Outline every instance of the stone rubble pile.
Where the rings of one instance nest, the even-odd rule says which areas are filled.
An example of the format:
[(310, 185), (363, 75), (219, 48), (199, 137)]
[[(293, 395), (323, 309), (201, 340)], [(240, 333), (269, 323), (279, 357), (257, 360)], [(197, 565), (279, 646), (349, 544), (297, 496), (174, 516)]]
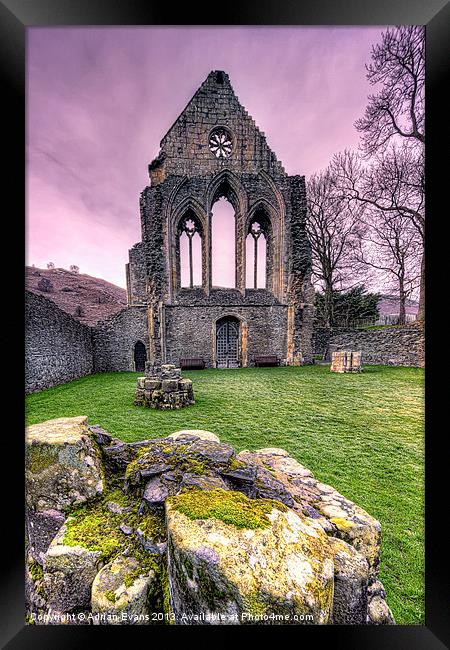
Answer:
[(28, 621), (56, 624), (72, 615), (71, 623), (120, 624), (394, 624), (383, 587), (378, 578), (381, 529), (378, 521), (332, 488), (320, 482), (284, 450), (275, 448), (236, 452), (211, 432), (191, 430), (177, 432), (165, 438), (128, 444), (114, 439), (98, 425), (89, 427), (85, 417), (57, 419), (27, 428), (26, 440), (27, 518), (27, 567), (26, 586)]
[(195, 403), (192, 385), (192, 381), (181, 377), (181, 370), (172, 364), (163, 364), (160, 367), (148, 362), (146, 364), (145, 377), (138, 378), (134, 404), (138, 406), (144, 406), (157, 409), (178, 409)]

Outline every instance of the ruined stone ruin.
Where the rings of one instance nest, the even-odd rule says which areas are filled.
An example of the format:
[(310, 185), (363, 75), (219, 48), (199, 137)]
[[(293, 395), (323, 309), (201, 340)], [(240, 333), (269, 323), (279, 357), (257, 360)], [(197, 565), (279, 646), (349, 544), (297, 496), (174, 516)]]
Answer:
[[(212, 71), (163, 138), (159, 154), (149, 165), (150, 185), (143, 190), (140, 201), (142, 240), (129, 251), (127, 274), (128, 308), (98, 326), (94, 342), (96, 367), (100, 370), (143, 370), (145, 362), (180, 364), (180, 359), (201, 358), (206, 367), (244, 367), (254, 365), (256, 357), (275, 356), (281, 364), (312, 363), (313, 289), (311, 282), (311, 253), (306, 231), (305, 176), (288, 175), (251, 117), (240, 103), (225, 71)], [(225, 198), (233, 214), (226, 240), (231, 242), (230, 256), (235, 260), (235, 277), (231, 287), (219, 287), (214, 281), (214, 230), (216, 203)], [(182, 277), (182, 268), (188, 269), (187, 277)]]
[(358, 373), (362, 371), (361, 358), (361, 351), (334, 351), (332, 354), (332, 358), (330, 370), (333, 372), (342, 373)]
[(27, 566), (26, 577), (27, 621), (39, 624), (388, 624), (394, 623), (378, 573), (381, 531), (379, 522), (329, 486), (321, 483), (283, 449), (269, 448), (237, 453), (210, 431), (180, 431), (166, 438), (127, 444), (113, 438), (98, 425), (88, 427), (86, 416), (53, 420), (28, 427), (26, 434)]
[(151, 363), (147, 363), (145, 377), (138, 378), (134, 405), (166, 410), (169, 409), (178, 409), (195, 403), (192, 382), (190, 379), (182, 378), (180, 369), (170, 364), (165, 364), (158, 366)]

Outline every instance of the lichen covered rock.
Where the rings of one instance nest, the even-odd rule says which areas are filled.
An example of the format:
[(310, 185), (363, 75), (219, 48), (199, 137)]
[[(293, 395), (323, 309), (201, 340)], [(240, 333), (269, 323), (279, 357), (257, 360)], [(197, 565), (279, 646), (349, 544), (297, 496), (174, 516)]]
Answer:
[[(302, 624), (394, 624), (383, 586), (377, 579), (381, 528), (379, 522), (332, 487), (321, 482), (285, 450), (271, 447), (238, 453), (211, 433), (185, 429), (167, 437), (128, 443), (113, 438), (97, 424), (88, 432), (85, 417), (51, 421), (27, 430), (28, 564), (26, 579), (27, 611), (33, 615), (61, 613), (61, 625), (73, 612), (93, 612), (96, 624), (170, 623), (174, 614), (176, 624)], [(148, 614), (159, 611), (164, 618), (152, 620)]]
[(368, 589), (368, 600), (367, 623), (374, 625), (395, 625), (395, 620), (391, 611), (386, 601), (386, 593), (382, 583), (378, 580), (370, 585)]
[(88, 430), (86, 416), (70, 418), (60, 418), (29, 426), (26, 430), (26, 498), (28, 507), (36, 511), (54, 510), (63, 511), (75, 504), (94, 498), (103, 492), (103, 472), (99, 448)]
[(327, 536), (321, 530), (310, 525), (306, 520), (277, 502), (266, 500), (252, 501), (240, 493), (217, 490), (208, 492), (188, 493), (168, 499), (166, 504), (169, 556), (169, 574), (175, 623), (192, 624), (198, 616), (201, 623), (249, 624), (256, 623), (271, 624), (326, 623), (330, 620), (333, 595), (333, 558)]
[(150, 623), (149, 613), (157, 611), (160, 606), (158, 602), (158, 591), (157, 579), (155, 571), (142, 567), (140, 561), (133, 557), (118, 556), (111, 562), (104, 566), (96, 576), (92, 585), (91, 609), (93, 614), (101, 615), (94, 618), (94, 624), (146, 624)]
[(83, 609), (90, 606), (91, 586), (100, 566), (102, 554), (98, 551), (93, 551), (81, 546), (69, 546), (64, 543), (67, 524), (64, 524), (60, 531), (52, 542), (43, 559), (43, 576), (48, 605), (52, 609), (57, 611), (68, 612), (79, 609)]
[(38, 562), (42, 564), (44, 555), (53, 539), (60, 529), (65, 520), (65, 515), (61, 512), (53, 509), (37, 512), (29, 508), (27, 512), (26, 523), (28, 546), (28, 550), (34, 561)]
[(340, 539), (330, 537), (329, 539), (334, 555), (334, 591), (332, 620), (334, 624), (355, 625), (365, 624), (367, 616), (368, 597), (367, 593), (368, 583), (368, 564), (364, 556), (359, 553), (356, 549)]

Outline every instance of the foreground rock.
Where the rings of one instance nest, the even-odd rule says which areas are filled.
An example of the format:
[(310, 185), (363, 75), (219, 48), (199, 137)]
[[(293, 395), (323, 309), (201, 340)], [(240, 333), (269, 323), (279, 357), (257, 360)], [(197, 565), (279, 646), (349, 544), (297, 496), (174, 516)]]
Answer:
[(44, 555), (65, 519), (65, 512), (70, 508), (97, 498), (104, 490), (103, 471), (100, 448), (88, 428), (86, 416), (70, 418), (61, 418), (30, 426), (26, 430), (25, 458), (26, 462), (26, 523), (28, 543), (28, 550), (34, 560), (42, 564)]
[(99, 615), (94, 618), (94, 624), (149, 624), (150, 620), (148, 616), (149, 611), (156, 611), (155, 600), (156, 584), (156, 574), (152, 570), (145, 572), (136, 558), (119, 556), (102, 568), (95, 578), (92, 587), (92, 596), (91, 603), (92, 613)]
[(28, 499), (26, 596), (29, 616), (59, 613), (62, 618), (48, 621), (58, 625), (65, 616), (85, 612), (94, 624), (209, 624), (390, 624), (394, 621), (378, 576), (381, 530), (379, 522), (331, 487), (320, 482), (285, 450), (271, 447), (237, 453), (212, 433), (185, 429), (165, 438), (126, 443), (115, 439), (98, 425), (87, 428), (86, 417), (45, 422), (27, 434), (27, 495)]
[(53, 541), (44, 557), (43, 567), (44, 585), (47, 597), (48, 606), (52, 609), (61, 612), (68, 612), (89, 607), (90, 603), (92, 583), (101, 565), (100, 558), (100, 552), (89, 550), (81, 546), (70, 546), (64, 543), (64, 539), (66, 532), (66, 525), (63, 525)]
[(175, 623), (190, 624), (197, 619), (202, 623), (251, 624), (255, 622), (293, 624), (303, 623), (323, 624), (329, 622), (333, 604), (333, 556), (325, 533), (282, 505), (268, 500), (252, 501), (240, 493), (218, 490), (194, 494), (190, 493), (169, 499), (166, 506), (169, 554), (169, 574)]
[(102, 472), (99, 448), (91, 436), (87, 426), (87, 417), (81, 416), (73, 418), (61, 418), (30, 426), (26, 430), (26, 498), (28, 507), (36, 511), (54, 510), (63, 511), (69, 507), (95, 497), (103, 492)]

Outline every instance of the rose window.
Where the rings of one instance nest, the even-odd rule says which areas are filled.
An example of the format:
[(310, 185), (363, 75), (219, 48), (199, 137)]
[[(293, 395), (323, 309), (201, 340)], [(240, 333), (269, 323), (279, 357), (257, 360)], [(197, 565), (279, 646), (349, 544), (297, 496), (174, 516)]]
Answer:
[(233, 146), (232, 139), (230, 133), (224, 128), (220, 127), (215, 129), (211, 134), (209, 140), (209, 148), (212, 153), (218, 158), (228, 158), (231, 154)]

